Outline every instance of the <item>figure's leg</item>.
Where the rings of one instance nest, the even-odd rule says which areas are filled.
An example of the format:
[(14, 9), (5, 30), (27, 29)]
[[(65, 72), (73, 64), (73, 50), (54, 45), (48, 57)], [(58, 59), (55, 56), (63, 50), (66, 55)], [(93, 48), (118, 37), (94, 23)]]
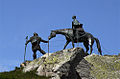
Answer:
[(86, 53), (88, 53), (89, 48), (88, 45), (90, 45), (86, 42), (83, 43), (86, 49)]
[(33, 50), (33, 59), (36, 59), (37, 58), (36, 53), (37, 50)]
[(33, 59), (36, 59), (37, 58), (36, 53), (37, 50), (35, 45), (32, 45), (33, 57)]
[(40, 45), (38, 49), (43, 55), (47, 53), (46, 52), (40, 48)]
[(67, 48), (66, 47), (70, 42), (71, 41), (66, 41), (66, 43), (63, 49)]
[(77, 38), (77, 44), (79, 41), (79, 30), (76, 30), (75, 35), (76, 40)]
[(75, 35), (76, 31), (77, 30), (73, 29), (73, 36), (75, 40)]

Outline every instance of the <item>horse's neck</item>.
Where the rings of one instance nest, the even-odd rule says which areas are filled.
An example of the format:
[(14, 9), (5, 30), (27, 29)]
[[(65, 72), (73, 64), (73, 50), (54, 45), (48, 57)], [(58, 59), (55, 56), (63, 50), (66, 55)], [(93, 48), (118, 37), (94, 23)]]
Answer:
[(56, 32), (55, 30), (56, 34), (60, 34), (65, 35), (66, 33), (66, 31), (64, 30), (56, 30)]

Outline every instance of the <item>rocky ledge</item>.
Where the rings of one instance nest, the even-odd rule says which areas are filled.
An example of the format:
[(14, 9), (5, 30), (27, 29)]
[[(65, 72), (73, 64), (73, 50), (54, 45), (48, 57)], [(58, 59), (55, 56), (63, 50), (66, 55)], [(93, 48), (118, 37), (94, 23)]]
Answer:
[[(118, 56), (106, 56), (94, 55), (96, 54), (88, 55), (87, 52), (86, 54), (82, 48), (71, 48), (73, 49), (68, 49), (59, 51), (54, 53), (49, 54), (49, 57), (48, 54), (45, 55), (40, 58), (37, 59), (30, 62), (25, 62), (27, 63), (25, 67), (24, 65), (23, 71), (24, 73), (32, 71), (35, 71), (37, 75), (42, 76), (46, 76), (46, 77), (50, 76), (51, 78), (52, 79), (110, 79), (114, 78), (115, 79), (120, 78), (120, 57)], [(23, 64), (22, 65), (23, 67)]]

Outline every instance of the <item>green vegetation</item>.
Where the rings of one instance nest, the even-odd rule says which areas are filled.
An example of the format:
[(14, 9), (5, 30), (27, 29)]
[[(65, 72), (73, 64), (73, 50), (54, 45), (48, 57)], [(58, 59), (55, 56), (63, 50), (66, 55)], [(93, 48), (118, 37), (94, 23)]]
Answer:
[(24, 73), (23, 74), (22, 69), (18, 68), (13, 71), (8, 72), (4, 72), (0, 73), (0, 79), (49, 79), (49, 78), (36, 75), (35, 72), (35, 71)]

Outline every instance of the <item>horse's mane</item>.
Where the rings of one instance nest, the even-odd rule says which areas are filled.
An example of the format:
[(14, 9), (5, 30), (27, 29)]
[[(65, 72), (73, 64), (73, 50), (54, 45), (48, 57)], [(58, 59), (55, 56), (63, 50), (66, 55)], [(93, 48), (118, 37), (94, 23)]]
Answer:
[(63, 29), (51, 30), (54, 31), (63, 31), (68, 30), (72, 30), (72, 28), (65, 28), (67, 29)]

